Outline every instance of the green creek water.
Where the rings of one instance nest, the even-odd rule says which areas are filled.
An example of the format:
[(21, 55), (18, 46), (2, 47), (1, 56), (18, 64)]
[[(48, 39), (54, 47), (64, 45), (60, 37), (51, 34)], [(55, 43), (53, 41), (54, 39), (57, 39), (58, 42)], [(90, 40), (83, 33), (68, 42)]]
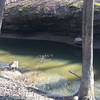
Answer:
[[(64, 95), (71, 95), (78, 91), (80, 82), (80, 79), (72, 74), (68, 72), (71, 71), (75, 73), (80, 76), (81, 76), (81, 65), (82, 61), (81, 56), (82, 58), (81, 49), (82, 48), (79, 48), (65, 44), (47, 41), (26, 40), (10, 39), (0, 39), (0, 61), (6, 63), (10, 63), (11, 61), (18, 60), (21, 67), (28, 69), (29, 69), (31, 73), (32, 71), (36, 73), (36, 72), (40, 74), (40, 76), (35, 79), (39, 78), (42, 80), (43, 78), (43, 82), (41, 84), (37, 85), (38, 88), (49, 93), (49, 94)], [(96, 95), (99, 96), (100, 94), (100, 84), (99, 86), (100, 80), (100, 76), (99, 78), (100, 70), (100, 60), (99, 62), (100, 54), (100, 50), (94, 50), (94, 63), (95, 79), (95, 83), (96, 83), (95, 87)], [(32, 79), (35, 81), (34, 75), (31, 75)]]

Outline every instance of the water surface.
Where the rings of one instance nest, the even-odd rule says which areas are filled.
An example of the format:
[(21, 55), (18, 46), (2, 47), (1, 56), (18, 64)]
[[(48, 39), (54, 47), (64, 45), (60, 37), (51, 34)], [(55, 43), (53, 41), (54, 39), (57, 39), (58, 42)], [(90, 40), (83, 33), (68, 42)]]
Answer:
[[(47, 41), (26, 40), (13, 39), (0, 39), (0, 61), (5, 63), (9, 63), (15, 60), (18, 60), (21, 67), (31, 72), (31, 71), (39, 73), (39, 77), (38, 77), (34, 78), (34, 75), (31, 76), (34, 81), (38, 79), (39, 78), (41, 79), (41, 84), (37, 85), (38, 88), (49, 93), (49, 94), (64, 95), (71, 95), (78, 91), (80, 82), (80, 79), (74, 75), (69, 72), (70, 71), (74, 72), (75, 73), (79, 76), (81, 76), (82, 59), (82, 55), (81, 48), (74, 47), (67, 44), (60, 43)], [(99, 83), (100, 79), (99, 74), (100, 66), (99, 68), (100, 63), (99, 59), (100, 55), (100, 51), (99, 50), (95, 50), (94, 53), (94, 69), (95, 73), (96, 89), (96, 93), (99, 97), (99, 90), (100, 92), (99, 86), (100, 88)]]

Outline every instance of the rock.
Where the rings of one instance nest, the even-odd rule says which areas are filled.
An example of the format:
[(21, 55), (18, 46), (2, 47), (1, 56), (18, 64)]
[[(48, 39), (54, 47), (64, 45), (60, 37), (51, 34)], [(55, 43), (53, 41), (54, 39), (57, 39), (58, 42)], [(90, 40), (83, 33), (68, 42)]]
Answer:
[(17, 71), (11, 71), (5, 70), (0, 72), (0, 76), (8, 79), (14, 79), (20, 77), (22, 75), (21, 72)]
[(19, 67), (18, 62), (19, 61), (14, 61), (10, 63), (9, 66), (10, 69), (18, 69), (18, 65)]
[(79, 97), (78, 96), (74, 96), (73, 99), (74, 100), (78, 100)]
[(6, 78), (0, 78), (0, 100), (54, 100), (56, 99), (49, 98), (45, 96), (39, 95), (41, 94), (35, 93), (33, 90), (32, 92), (27, 90), (27, 89), (24, 85), (24, 84), (19, 81), (14, 80), (16, 81), (14, 81), (5, 79)]

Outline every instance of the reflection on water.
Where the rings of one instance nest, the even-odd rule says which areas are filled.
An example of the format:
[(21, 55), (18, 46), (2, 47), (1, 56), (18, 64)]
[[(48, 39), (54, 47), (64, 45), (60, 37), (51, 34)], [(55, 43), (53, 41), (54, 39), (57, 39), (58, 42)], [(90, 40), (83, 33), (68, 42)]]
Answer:
[[(56, 79), (52, 81), (52, 80), (49, 82), (36, 85), (37, 88), (42, 91), (47, 93), (49, 95), (54, 95), (58, 96), (56, 95), (61, 96), (66, 96), (67, 95), (68, 96), (73, 95), (78, 92), (80, 81), (81, 80), (73, 80), (75, 81), (70, 80), (66, 80), (61, 78), (57, 80), (57, 77)], [(52, 79), (54, 79), (53, 77)]]
[[(49, 94), (64, 95), (69, 95), (73, 94), (78, 91), (80, 80), (79, 82), (78, 78), (70, 73), (69, 72), (70, 70), (80, 76), (81, 74), (81, 62), (82, 64), (81, 55), (81, 48), (74, 47), (69, 45), (60, 43), (45, 41), (40, 41), (26, 40), (8, 39), (0, 39), (0, 61), (3, 62), (8, 63), (14, 60), (18, 60), (20, 62), (20, 66), (21, 66), (25, 68), (31, 69), (32, 72), (36, 71), (40, 73), (44, 73), (45, 74), (40, 74), (39, 78), (44, 77), (46, 77), (45, 78), (42, 83), (37, 85), (38, 88), (48, 92)], [(99, 72), (100, 66), (99, 68), (100, 63), (99, 59), (100, 55), (100, 51), (99, 50), (95, 50), (94, 53), (94, 63), (95, 73), (96, 87), (99, 86), (100, 88), (99, 83), (100, 78), (99, 76)], [(99, 95), (100, 95), (98, 91), (99, 91), (99, 87), (98, 90), (96, 88), (96, 94)], [(31, 77), (32, 77), (33, 80), (33, 74)]]

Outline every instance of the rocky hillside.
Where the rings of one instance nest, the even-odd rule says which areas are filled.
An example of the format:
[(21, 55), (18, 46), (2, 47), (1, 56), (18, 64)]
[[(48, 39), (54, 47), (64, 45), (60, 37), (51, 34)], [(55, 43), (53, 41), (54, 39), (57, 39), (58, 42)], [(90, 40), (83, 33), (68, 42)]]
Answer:
[[(4, 18), (2, 31), (6, 33), (16, 33), (19, 35), (35, 35), (35, 32), (52, 32), (53, 35), (66, 35), (73, 37), (80, 36), (81, 34), (82, 15), (82, 1), (74, 0), (54, 0), (32, 0), (34, 1), (28, 0), (22, 0), (21, 2), (13, 3), (6, 6), (5, 12), (5, 16)], [(100, 22), (100, 7), (95, 6), (95, 22), (94, 29), (95, 34), (99, 34)]]

